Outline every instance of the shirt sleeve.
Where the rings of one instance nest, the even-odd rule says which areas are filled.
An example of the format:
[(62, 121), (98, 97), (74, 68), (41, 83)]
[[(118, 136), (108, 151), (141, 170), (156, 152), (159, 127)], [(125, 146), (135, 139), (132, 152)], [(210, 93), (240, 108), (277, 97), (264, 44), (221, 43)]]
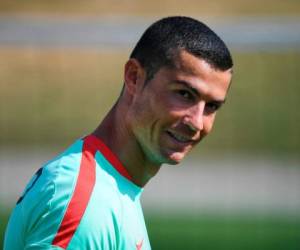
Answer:
[(37, 246), (40, 244), (46, 245), (45, 244), (51, 241), (52, 231), (55, 231), (55, 226), (57, 219), (53, 221), (53, 216), (50, 210), (51, 205), (51, 201), (55, 191), (54, 183), (47, 180), (47, 176), (43, 176), (43, 170), (41, 167), (31, 179), (27, 185), (22, 195), (17, 202), (9, 220), (5, 235), (4, 250), (15, 249), (31, 249), (30, 246)]
[(44, 168), (35, 174), (27, 185), (23, 194), (18, 201), (13, 211), (8, 224), (5, 237), (4, 250), (11, 250), (26, 249), (30, 250), (41, 249), (63, 249), (53, 245), (52, 242), (56, 234), (63, 217), (64, 211), (67, 205), (72, 192), (72, 182), (75, 178), (75, 176), (70, 176), (67, 183), (63, 183), (64, 187), (64, 192), (57, 192), (57, 177), (55, 171)]

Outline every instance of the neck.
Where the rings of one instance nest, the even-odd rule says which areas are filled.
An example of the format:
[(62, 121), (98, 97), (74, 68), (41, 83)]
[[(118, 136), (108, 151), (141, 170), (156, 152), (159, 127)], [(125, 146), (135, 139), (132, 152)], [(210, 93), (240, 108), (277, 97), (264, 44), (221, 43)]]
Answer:
[(118, 102), (109, 112), (101, 123), (93, 133), (97, 137), (103, 141), (119, 159), (126, 169), (131, 177), (133, 182), (140, 187), (144, 187), (149, 180), (157, 173), (161, 166), (150, 162), (145, 156), (141, 148), (134, 135), (126, 125), (124, 119), (126, 112), (122, 107), (126, 106)]

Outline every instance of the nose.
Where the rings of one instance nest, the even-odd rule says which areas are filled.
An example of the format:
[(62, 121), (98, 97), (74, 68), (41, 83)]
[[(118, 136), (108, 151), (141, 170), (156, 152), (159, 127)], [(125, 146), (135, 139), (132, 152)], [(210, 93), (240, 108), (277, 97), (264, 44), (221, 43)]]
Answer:
[(195, 132), (203, 130), (204, 124), (204, 114), (205, 102), (203, 101), (199, 103), (190, 108), (188, 115), (185, 117), (184, 122), (184, 123), (190, 127), (190, 129), (194, 131)]

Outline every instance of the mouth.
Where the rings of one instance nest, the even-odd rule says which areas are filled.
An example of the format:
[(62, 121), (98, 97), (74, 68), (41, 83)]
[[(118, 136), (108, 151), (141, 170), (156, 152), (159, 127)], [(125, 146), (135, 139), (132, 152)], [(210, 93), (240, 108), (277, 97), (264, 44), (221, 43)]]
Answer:
[(189, 137), (186, 136), (172, 131), (166, 130), (168, 131), (166, 131), (169, 136), (173, 139), (179, 143), (184, 144), (190, 144), (194, 142), (194, 140)]

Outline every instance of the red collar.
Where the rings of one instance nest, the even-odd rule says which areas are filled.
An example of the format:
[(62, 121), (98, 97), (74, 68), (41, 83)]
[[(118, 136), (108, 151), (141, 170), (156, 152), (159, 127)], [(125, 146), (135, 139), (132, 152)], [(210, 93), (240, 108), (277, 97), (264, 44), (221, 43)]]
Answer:
[(129, 174), (127, 170), (117, 157), (105, 143), (97, 137), (93, 135), (89, 135), (84, 138), (84, 140), (88, 143), (96, 147), (96, 149), (102, 153), (102, 154), (109, 162), (122, 176), (126, 178), (132, 182), (132, 178)]

